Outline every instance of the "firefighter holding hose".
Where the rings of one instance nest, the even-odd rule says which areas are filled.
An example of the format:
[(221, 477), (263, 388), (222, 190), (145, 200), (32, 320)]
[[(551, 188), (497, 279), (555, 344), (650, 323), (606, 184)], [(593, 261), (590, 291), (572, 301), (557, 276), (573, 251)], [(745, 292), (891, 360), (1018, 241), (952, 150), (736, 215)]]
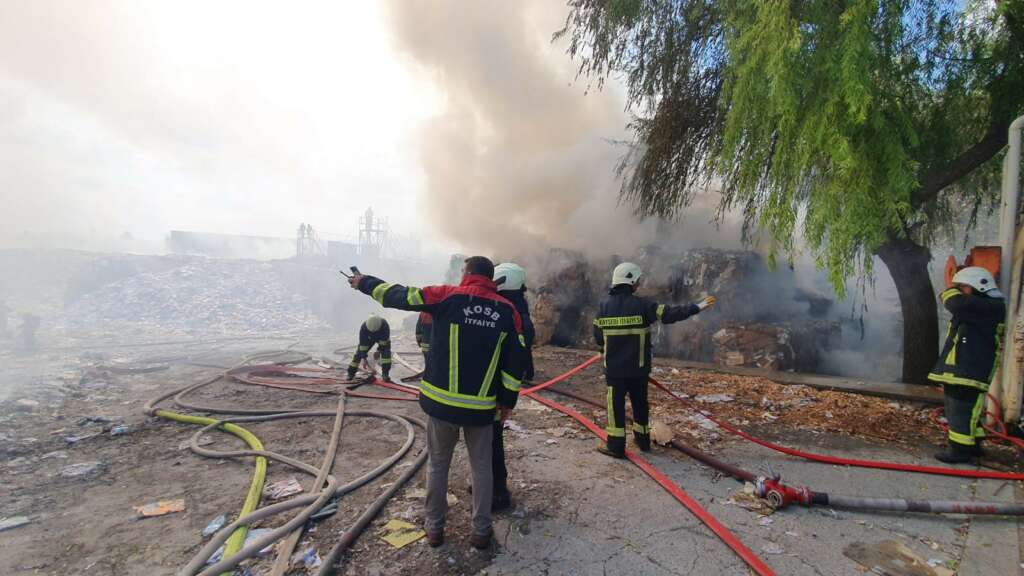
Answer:
[(389, 373), (392, 365), (390, 342), (390, 327), (386, 320), (376, 315), (372, 315), (360, 326), (358, 347), (348, 367), (348, 379), (350, 380), (354, 378), (362, 360), (366, 359), (371, 348), (376, 344), (379, 353), (383, 380), (387, 382), (391, 382)]
[(647, 389), (652, 359), (650, 327), (657, 322), (670, 324), (684, 320), (713, 305), (716, 301), (713, 296), (707, 296), (697, 303), (684, 306), (668, 306), (634, 295), (643, 272), (635, 263), (623, 262), (613, 269), (610, 293), (601, 304), (599, 312), (594, 322), (593, 334), (596, 342), (603, 350), (607, 388), (607, 442), (598, 448), (601, 453), (618, 458), (625, 458), (625, 398), (628, 393), (632, 404), (633, 420), (632, 427), (635, 443), (643, 451), (650, 451), (649, 416)]
[(945, 343), (935, 367), (927, 379), (943, 385), (946, 417), (948, 424), (948, 448), (934, 456), (937, 460), (947, 463), (970, 463), (981, 455), (980, 443), (986, 434), (980, 424), (985, 411), (986, 394), (999, 359), (1006, 310), (1004, 296), (998, 288), (991, 272), (983, 267), (971, 266), (958, 271), (952, 278), (952, 286), (940, 294), (940, 299), (947, 310), (952, 314)]

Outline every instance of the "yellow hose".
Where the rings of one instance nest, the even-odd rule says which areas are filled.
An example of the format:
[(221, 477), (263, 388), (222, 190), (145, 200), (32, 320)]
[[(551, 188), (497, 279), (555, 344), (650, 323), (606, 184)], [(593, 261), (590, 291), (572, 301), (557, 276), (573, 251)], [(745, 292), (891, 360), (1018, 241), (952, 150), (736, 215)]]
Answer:
[[(258, 507), (266, 475), (267, 459), (258, 455), (255, 460), (255, 469), (248, 493), (241, 509), (239, 516), (244, 516), (254, 511)], [(225, 423), (220, 428), (244, 440), (251, 449), (263, 451), (264, 447), (260, 439), (243, 427), (230, 423)], [(179, 422), (206, 426), (215, 423), (216, 419), (181, 414), (164, 410), (156, 410), (153, 415)], [(227, 558), (236, 553), (243, 548), (248, 528), (240, 525), (226, 542), (223, 557)]]

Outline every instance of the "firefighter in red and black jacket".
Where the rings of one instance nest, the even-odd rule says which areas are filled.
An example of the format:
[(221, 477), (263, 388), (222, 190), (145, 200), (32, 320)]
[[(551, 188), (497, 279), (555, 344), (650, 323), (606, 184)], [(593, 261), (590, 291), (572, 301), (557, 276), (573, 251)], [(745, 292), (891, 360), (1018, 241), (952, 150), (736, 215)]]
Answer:
[(625, 458), (625, 398), (628, 393), (632, 404), (634, 440), (642, 451), (650, 451), (647, 392), (648, 378), (651, 369), (652, 353), (650, 326), (658, 321), (669, 324), (684, 320), (715, 303), (715, 298), (709, 295), (698, 303), (685, 306), (667, 306), (633, 294), (641, 277), (641, 269), (635, 264), (626, 262), (618, 265), (613, 272), (612, 287), (607, 298), (601, 303), (600, 310), (594, 322), (594, 339), (603, 350), (607, 388), (607, 442), (598, 448), (600, 452), (618, 458)]
[(428, 544), (436, 546), (443, 544), (449, 467), (460, 430), (465, 436), (472, 474), (473, 498), (473, 527), (470, 544), (482, 550), (491, 544), (492, 463), (491, 458), (492, 425), (497, 414), (505, 417), (516, 405), (523, 375), (521, 320), (513, 305), (497, 293), (493, 277), (494, 265), (488, 258), (476, 256), (465, 260), (460, 286), (432, 286), (420, 288), (391, 284), (375, 277), (356, 274), (350, 280), (351, 286), (369, 295), (385, 307), (430, 313), (434, 322), (429, 360), (420, 387), (420, 406), (428, 416), (427, 443), (429, 458), (426, 503), (426, 528)]

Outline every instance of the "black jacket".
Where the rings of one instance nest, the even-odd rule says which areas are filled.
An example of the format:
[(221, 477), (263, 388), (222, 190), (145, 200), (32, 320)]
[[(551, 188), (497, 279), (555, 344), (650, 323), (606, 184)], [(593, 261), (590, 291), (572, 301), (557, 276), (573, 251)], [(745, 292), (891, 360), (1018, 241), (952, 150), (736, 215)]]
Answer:
[(528, 380), (532, 380), (534, 376), (534, 367), (532, 353), (532, 349), (535, 339), (535, 331), (530, 314), (528, 305), (525, 295), (525, 289), (513, 291), (499, 291), (498, 293), (512, 303), (519, 314), (522, 322), (522, 333), (524, 340), (524, 356), (523, 358), (524, 378)]
[(375, 332), (369, 330), (365, 322), (361, 325), (359, 333), (360, 350), (363, 350), (363, 345), (367, 351), (374, 344), (381, 344), (385, 346), (390, 345), (390, 327), (386, 320), (382, 320), (382, 324), (379, 330)]
[(993, 298), (976, 294), (966, 295), (956, 288), (950, 288), (941, 294), (942, 303), (952, 315), (945, 342), (935, 367), (928, 377), (930, 381), (941, 383), (967, 386), (987, 391), (1000, 356), (1006, 310), (1003, 298)]
[(650, 326), (660, 320), (664, 325), (678, 322), (698, 313), (700, 309), (694, 304), (682, 306), (667, 306), (633, 294), (630, 285), (620, 285), (613, 288), (600, 306), (600, 310), (594, 322), (593, 335), (597, 344), (603, 348), (606, 378), (643, 378), (650, 374), (652, 358), (652, 346), (650, 336)]
[(467, 275), (459, 286), (432, 286), (421, 288), (390, 284), (371, 276), (363, 276), (358, 288), (386, 307), (431, 313), (433, 328), (425, 374), (421, 384), (420, 405), (428, 415), (456, 424), (474, 426), (490, 425), (494, 421), (497, 403), (509, 408), (515, 407), (523, 375), (521, 320), (513, 305), (495, 291), (492, 279), (477, 275)]

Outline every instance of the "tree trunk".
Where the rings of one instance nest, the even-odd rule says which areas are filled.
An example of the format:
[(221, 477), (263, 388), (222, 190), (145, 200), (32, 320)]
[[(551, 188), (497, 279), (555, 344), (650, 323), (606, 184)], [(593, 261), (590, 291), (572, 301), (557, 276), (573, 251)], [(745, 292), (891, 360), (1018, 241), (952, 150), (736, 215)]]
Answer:
[(908, 383), (923, 384), (927, 382), (927, 374), (932, 369), (938, 353), (938, 329), (937, 298), (928, 270), (928, 264), (931, 259), (930, 251), (908, 239), (895, 239), (880, 247), (876, 252), (888, 269), (895, 283), (900, 301), (903, 321), (903, 348), (902, 381)]

